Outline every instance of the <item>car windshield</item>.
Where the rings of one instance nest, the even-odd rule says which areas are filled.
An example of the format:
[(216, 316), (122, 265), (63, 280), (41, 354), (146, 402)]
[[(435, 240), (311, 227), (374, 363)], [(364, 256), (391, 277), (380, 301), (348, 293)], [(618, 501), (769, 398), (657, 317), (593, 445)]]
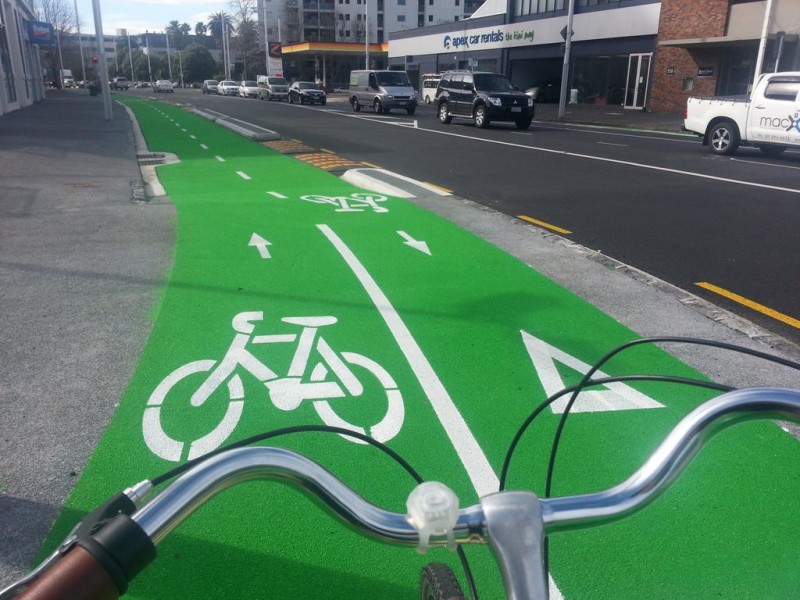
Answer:
[(227, 80), (222, 82), (221, 81), (221, 85), (226, 86), (235, 86), (237, 85), (236, 82)]
[(514, 88), (506, 76), (499, 74), (476, 74), (473, 76), (476, 89), (486, 91), (513, 91)]
[(379, 85), (386, 86), (408, 86), (409, 83), (407, 75), (405, 71), (389, 71), (387, 72), (377, 72), (376, 74)]
[(286, 85), (286, 83), (285, 79), (276, 77), (272, 77), (268, 78), (269, 83), (275, 85)]
[(301, 82), (297, 84), (300, 89), (319, 89), (319, 87), (316, 83), (310, 82)]
[(248, 87), (256, 87), (257, 85), (255, 81), (244, 81), (242, 84), (243, 86)]

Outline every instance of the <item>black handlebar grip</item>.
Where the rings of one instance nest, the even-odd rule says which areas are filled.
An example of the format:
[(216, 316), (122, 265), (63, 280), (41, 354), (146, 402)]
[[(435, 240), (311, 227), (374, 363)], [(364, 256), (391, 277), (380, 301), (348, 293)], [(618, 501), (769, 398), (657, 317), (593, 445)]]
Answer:
[(76, 546), (65, 555), (21, 594), (16, 600), (115, 600), (119, 599), (119, 593), (114, 582), (102, 566), (90, 553), (80, 546)]

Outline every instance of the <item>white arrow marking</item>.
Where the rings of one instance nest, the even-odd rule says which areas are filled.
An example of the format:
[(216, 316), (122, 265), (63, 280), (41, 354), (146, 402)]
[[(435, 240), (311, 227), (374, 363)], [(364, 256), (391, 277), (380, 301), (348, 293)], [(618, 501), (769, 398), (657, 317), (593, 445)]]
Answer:
[(288, 197), (278, 192), (272, 191), (268, 192), (267, 193), (277, 198), (282, 199), (288, 199)]
[(248, 245), (257, 247), (260, 254), (263, 259), (267, 259), (272, 258), (267, 247), (272, 243), (265, 239), (256, 233), (253, 233)]
[(405, 232), (401, 231), (396, 232), (405, 240), (403, 243), (424, 253), (430, 256), (431, 253), (425, 241), (416, 240), (409, 235)]

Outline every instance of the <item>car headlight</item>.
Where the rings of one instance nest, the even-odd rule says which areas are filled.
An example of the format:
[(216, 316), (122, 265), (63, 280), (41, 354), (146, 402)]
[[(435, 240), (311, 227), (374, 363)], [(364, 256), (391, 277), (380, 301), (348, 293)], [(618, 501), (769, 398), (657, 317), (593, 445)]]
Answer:
[(389, 94), (387, 94), (386, 96), (385, 94), (385, 99), (390, 100), (394, 99), (393, 98), (393, 96)]
[(493, 105), (498, 107), (502, 106), (502, 102), (500, 98), (490, 96), (489, 98), (488, 96), (488, 101)]

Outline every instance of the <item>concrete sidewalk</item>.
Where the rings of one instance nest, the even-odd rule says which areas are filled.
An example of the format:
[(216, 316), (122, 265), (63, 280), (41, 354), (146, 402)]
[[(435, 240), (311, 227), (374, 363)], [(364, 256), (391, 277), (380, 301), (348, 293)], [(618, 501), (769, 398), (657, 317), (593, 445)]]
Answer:
[(683, 113), (655, 112), (650, 112), (639, 110), (624, 109), (620, 106), (584, 104), (572, 104), (566, 106), (564, 119), (558, 117), (559, 108), (558, 104), (549, 104), (541, 103), (536, 105), (535, 119), (539, 121), (594, 125), (642, 130), (648, 130), (675, 133), (680, 133), (683, 120)]
[[(115, 102), (113, 121), (103, 121), (102, 98), (75, 91), (48, 91), (48, 97), (38, 105), (0, 117), (0, 418), (0, 589), (26, 572), (47, 531), (93, 451), (115, 409), (150, 332), (159, 293), (169, 275), (173, 251), (175, 210), (166, 198), (143, 203), (142, 184), (129, 117)], [(515, 256), (642, 335), (684, 335), (746, 345), (764, 351), (779, 349), (783, 355), (800, 360), (798, 348), (689, 294), (564, 239), (464, 199), (431, 195), (411, 200), (442, 215)], [(797, 373), (747, 358), (705, 349), (672, 346), (669, 351), (713, 379), (740, 386), (762, 384), (797, 387)], [(623, 111), (614, 107), (570, 106), (566, 122), (679, 132), (679, 116)], [(557, 105), (540, 105), (538, 120), (557, 120)]]
[(113, 105), (113, 121), (104, 121), (102, 98), (77, 91), (50, 91), (43, 102), (0, 117), (0, 419), (0, 589), (27, 571), (39, 546), (110, 420), (151, 330), (158, 294), (170, 272), (174, 242), (174, 208), (168, 201), (144, 203), (130, 122), (121, 105)]

